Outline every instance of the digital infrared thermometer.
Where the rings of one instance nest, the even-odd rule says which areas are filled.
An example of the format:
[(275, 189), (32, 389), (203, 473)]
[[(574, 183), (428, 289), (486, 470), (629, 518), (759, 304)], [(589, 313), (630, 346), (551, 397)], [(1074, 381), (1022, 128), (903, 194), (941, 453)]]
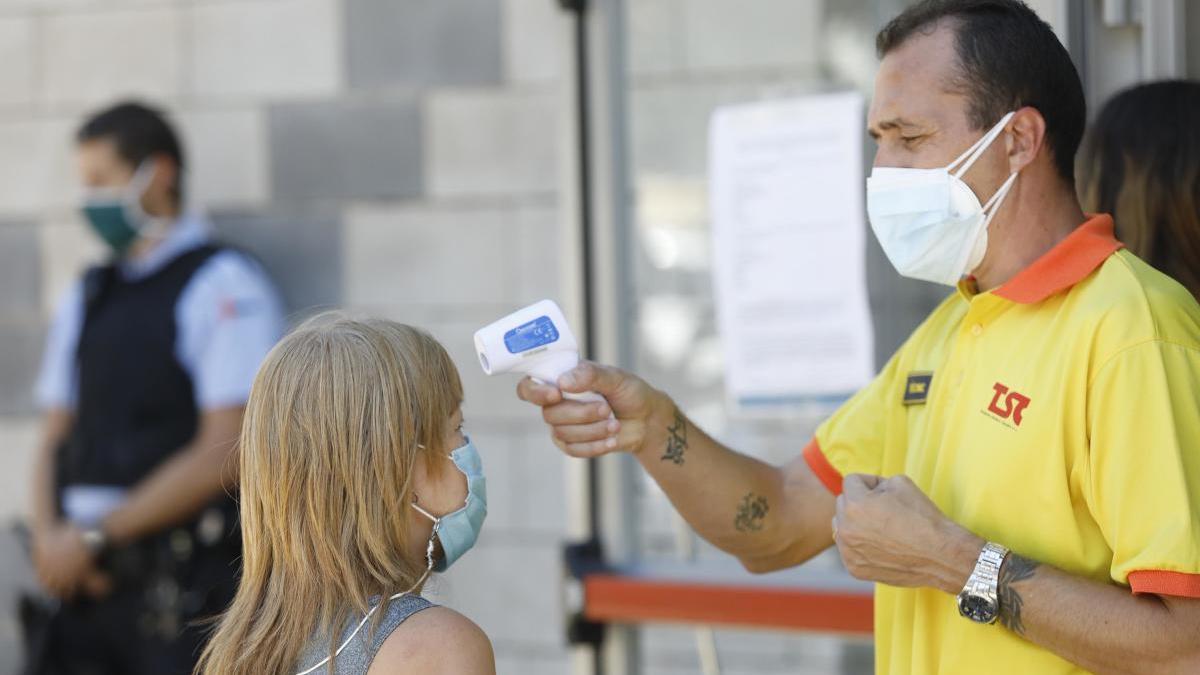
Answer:
[[(559, 306), (553, 300), (543, 300), (509, 315), (477, 331), (474, 337), (476, 350), (482, 370), (489, 375), (512, 373), (527, 375), (539, 382), (556, 386), (559, 376), (575, 367), (580, 360), (577, 340), (570, 329)], [(574, 400), (603, 402), (605, 398), (594, 392), (578, 394), (563, 392), (564, 396)]]

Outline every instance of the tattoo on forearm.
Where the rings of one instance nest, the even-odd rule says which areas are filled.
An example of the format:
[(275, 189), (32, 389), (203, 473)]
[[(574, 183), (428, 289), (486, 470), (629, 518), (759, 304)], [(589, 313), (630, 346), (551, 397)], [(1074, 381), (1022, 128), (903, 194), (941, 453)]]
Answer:
[(734, 528), (740, 532), (757, 532), (762, 529), (764, 519), (770, 509), (766, 497), (749, 492), (745, 495), (738, 506), (734, 522)]
[(1017, 590), (1011, 585), (1032, 578), (1036, 573), (1039, 563), (1011, 552), (1003, 563), (999, 572), (997, 592), (999, 603), (999, 621), (1006, 627), (1018, 635), (1024, 636), (1025, 631), (1022, 619), (1023, 598)]
[(688, 447), (687, 432), (687, 420), (677, 408), (674, 414), (674, 423), (667, 428), (668, 435), (666, 448), (661, 460), (669, 461), (681, 466), (684, 462), (684, 454)]

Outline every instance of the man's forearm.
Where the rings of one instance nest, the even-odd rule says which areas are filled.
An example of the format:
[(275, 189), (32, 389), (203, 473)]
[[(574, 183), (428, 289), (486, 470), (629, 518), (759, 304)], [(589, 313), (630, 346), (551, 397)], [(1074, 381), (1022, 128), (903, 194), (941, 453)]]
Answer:
[(104, 520), (103, 528), (112, 543), (120, 545), (157, 532), (187, 520), (198, 512), (225, 488), (232, 489), (236, 474), (236, 457), (232, 454), (240, 424), (241, 409), (209, 413), (214, 416), (191, 443), (164, 462), (134, 488), (124, 503)]
[(127, 543), (185, 521), (195, 514), (218, 494), (221, 488), (219, 469), (213, 464), (213, 460), (190, 446), (162, 464), (141, 483), (137, 485), (123, 504), (106, 518), (103, 527), (111, 542), (115, 544)]
[(58, 510), (55, 492), (55, 477), (58, 448), (66, 437), (73, 422), (73, 414), (65, 409), (53, 409), (46, 413), (43, 425), (40, 444), (36, 452), (31, 488), (31, 497), (30, 514), (34, 530), (52, 526), (58, 519)]
[[(1102, 675), (1167, 675), (1200, 673), (1200, 599), (1133, 595), (1128, 588), (1072, 575), (1011, 552), (1000, 567), (998, 580), (999, 622), (992, 630), (1006, 629), (1082, 667)], [(857, 578), (900, 587), (927, 587), (945, 591), (947, 604), (960, 592), (975, 566), (985, 541), (944, 515), (933, 501), (904, 474), (885, 478), (852, 473), (844, 477), (842, 494), (837, 501), (837, 546), (847, 569)]]
[(792, 495), (785, 489), (787, 478), (784, 470), (727, 448), (710, 437), (688, 420), (669, 398), (663, 396), (649, 419), (643, 446), (636, 454), (640, 463), (662, 488), (674, 506), (698, 534), (719, 548), (740, 558), (749, 569), (760, 571), (796, 564), (829, 546), (831, 542), (806, 526), (810, 514), (828, 523), (829, 515), (806, 513), (803, 506), (804, 490), (796, 490)]
[(1200, 672), (1200, 600), (1166, 598), (1150, 595), (1134, 595), (1128, 589), (1075, 576), (1012, 553), (1002, 566), (999, 589), (1001, 614), (999, 621), (1010, 630), (1074, 663), (1098, 674), (1142, 674), (1169, 675)]
[[(1163, 598), (1153, 595), (1134, 595), (1130, 589), (1077, 576), (1012, 552), (1001, 566), (998, 584), (1000, 613), (995, 630), (1006, 629), (1098, 675), (1178, 675), (1198, 673), (1200, 669), (1200, 600)], [(958, 538), (944, 542), (946, 551), (954, 551), (954, 561), (962, 574), (930, 576), (927, 584), (956, 595), (975, 562), (965, 551), (980, 549), (979, 539), (969, 534), (971, 544), (960, 546)]]

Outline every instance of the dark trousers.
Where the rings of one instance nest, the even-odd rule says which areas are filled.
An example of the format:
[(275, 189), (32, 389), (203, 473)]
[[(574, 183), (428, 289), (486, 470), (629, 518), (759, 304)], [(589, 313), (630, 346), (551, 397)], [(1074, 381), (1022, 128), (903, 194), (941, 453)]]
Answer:
[(45, 614), (37, 629), (26, 638), (31, 651), (25, 675), (190, 675), (213, 625), (209, 620), (225, 609), (236, 591), (236, 559), (228, 548), (196, 551), (184, 564), (164, 565), (162, 547), (150, 546), (116, 553), (105, 566), (118, 580), (113, 594), (101, 600), (83, 598), (62, 603), (58, 608)]
[(80, 600), (64, 603), (50, 621), (46, 643), (43, 648), (44, 661), (39, 675), (191, 675), (205, 637), (200, 626), (179, 626), (172, 637), (162, 633), (163, 626), (152, 626), (153, 618), (146, 613), (146, 599), (139, 592), (121, 591), (100, 601)]

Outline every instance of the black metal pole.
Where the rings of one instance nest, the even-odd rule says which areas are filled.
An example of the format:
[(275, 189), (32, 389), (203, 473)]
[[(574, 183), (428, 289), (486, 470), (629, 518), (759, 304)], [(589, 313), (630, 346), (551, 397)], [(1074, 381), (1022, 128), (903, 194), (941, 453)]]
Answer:
[[(594, 280), (591, 149), (588, 80), (588, 59), (585, 0), (560, 0), (561, 4), (574, 15), (577, 126), (578, 130), (578, 162), (582, 263), (582, 282), (585, 324), (584, 329), (584, 358), (595, 359), (596, 315)], [(590, 528), (594, 538), (599, 531), (596, 460), (588, 460), (589, 486), (591, 504), (589, 509)]]
[[(578, 138), (579, 220), (581, 229), (582, 283), (584, 310), (584, 358), (594, 359), (596, 355), (596, 310), (594, 282), (592, 160), (587, 27), (586, 14), (588, 8), (586, 0), (559, 0), (560, 6), (573, 15), (576, 119)], [(603, 554), (599, 536), (600, 529), (599, 504), (599, 475), (597, 459), (587, 459), (586, 474), (589, 508), (589, 535), (588, 540), (569, 546), (568, 557), (581, 553), (593, 563), (603, 565)], [(590, 624), (581, 616), (573, 618), (573, 626), (568, 627), (568, 639), (592, 644), (595, 674), (603, 673), (602, 661), (603, 627)]]

